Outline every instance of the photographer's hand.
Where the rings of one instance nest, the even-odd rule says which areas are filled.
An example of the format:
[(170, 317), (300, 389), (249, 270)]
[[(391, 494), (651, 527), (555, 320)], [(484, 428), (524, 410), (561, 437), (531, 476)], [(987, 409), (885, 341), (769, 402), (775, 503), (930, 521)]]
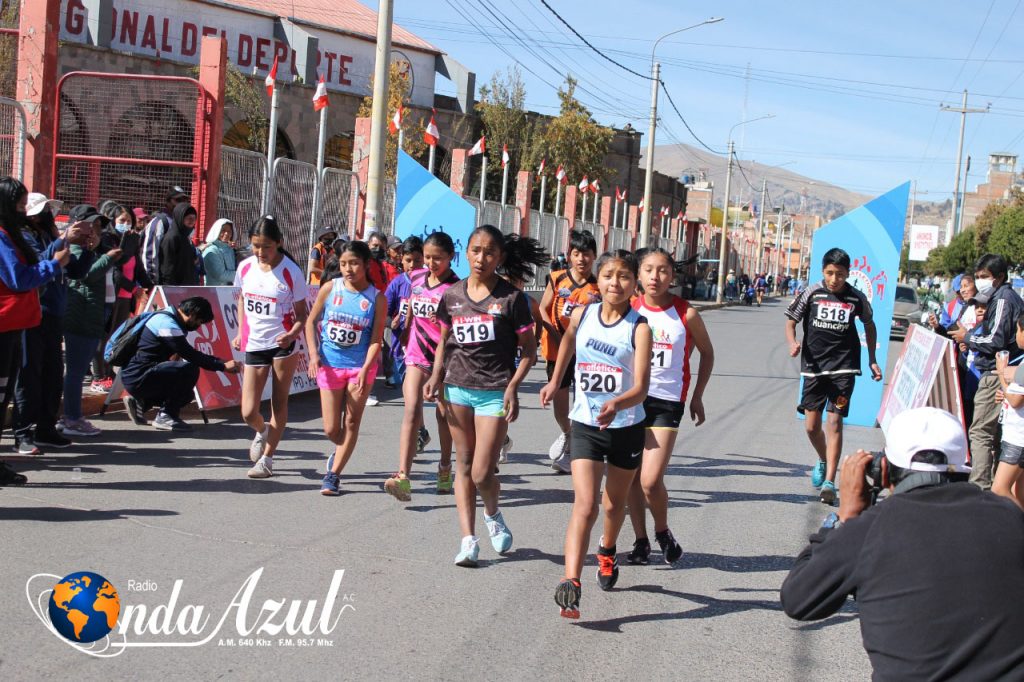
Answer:
[(838, 514), (839, 520), (844, 523), (860, 515), (870, 504), (869, 488), (866, 479), (866, 471), (873, 458), (871, 454), (863, 450), (858, 450), (855, 454), (848, 456), (841, 465), (839, 493), (840, 502)]

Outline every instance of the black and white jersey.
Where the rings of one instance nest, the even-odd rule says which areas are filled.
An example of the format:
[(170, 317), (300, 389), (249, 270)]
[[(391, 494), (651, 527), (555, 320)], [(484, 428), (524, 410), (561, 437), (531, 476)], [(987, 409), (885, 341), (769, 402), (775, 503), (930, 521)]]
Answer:
[(801, 358), (801, 375), (806, 376), (818, 376), (840, 374), (861, 374), (861, 346), (855, 322), (858, 317), (864, 324), (872, 322), (872, 308), (866, 296), (860, 291), (848, 284), (838, 293), (831, 292), (822, 281), (809, 287), (793, 301), (785, 313), (788, 318), (803, 324), (803, 336)]

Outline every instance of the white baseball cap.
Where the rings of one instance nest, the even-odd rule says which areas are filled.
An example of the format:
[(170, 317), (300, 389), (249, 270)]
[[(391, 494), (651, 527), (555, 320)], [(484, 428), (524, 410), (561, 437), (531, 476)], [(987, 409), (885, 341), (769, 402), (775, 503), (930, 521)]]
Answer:
[[(970, 473), (971, 467), (966, 463), (968, 450), (966, 437), (962, 423), (948, 411), (931, 407), (922, 407), (904, 411), (892, 419), (886, 432), (885, 456), (891, 464), (906, 470), (946, 473)], [(911, 461), (914, 455), (923, 451), (936, 451), (945, 453), (947, 464), (932, 464)]]
[(28, 194), (26, 212), (27, 216), (34, 216), (39, 214), (48, 208), (56, 216), (63, 204), (61, 200), (49, 200), (44, 194), (32, 192)]

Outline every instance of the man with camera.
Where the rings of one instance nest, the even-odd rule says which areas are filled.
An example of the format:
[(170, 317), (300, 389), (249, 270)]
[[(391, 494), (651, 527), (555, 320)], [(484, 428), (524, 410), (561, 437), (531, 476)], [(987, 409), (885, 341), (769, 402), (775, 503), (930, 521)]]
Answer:
[[(960, 422), (949, 413), (935, 408), (919, 408), (900, 413), (888, 426), (884, 454), (859, 451), (845, 460), (841, 472), (839, 513), (831, 513), (798, 557), (780, 592), (786, 615), (799, 620), (819, 620), (835, 614), (852, 594), (857, 601), (864, 645), (873, 665), (875, 679), (1024, 679), (1024, 650), (1019, 641), (1024, 628), (1024, 512), (1013, 503), (967, 483), (967, 442)], [(872, 504), (883, 488), (890, 493), (880, 505)]]

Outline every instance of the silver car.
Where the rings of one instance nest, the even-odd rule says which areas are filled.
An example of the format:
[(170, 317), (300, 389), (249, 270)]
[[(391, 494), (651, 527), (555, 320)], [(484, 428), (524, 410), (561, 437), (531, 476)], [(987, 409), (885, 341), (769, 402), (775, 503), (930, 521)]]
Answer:
[(891, 334), (892, 338), (905, 338), (911, 325), (920, 321), (922, 313), (922, 307), (917, 292), (913, 287), (905, 285), (897, 285), (895, 297)]

